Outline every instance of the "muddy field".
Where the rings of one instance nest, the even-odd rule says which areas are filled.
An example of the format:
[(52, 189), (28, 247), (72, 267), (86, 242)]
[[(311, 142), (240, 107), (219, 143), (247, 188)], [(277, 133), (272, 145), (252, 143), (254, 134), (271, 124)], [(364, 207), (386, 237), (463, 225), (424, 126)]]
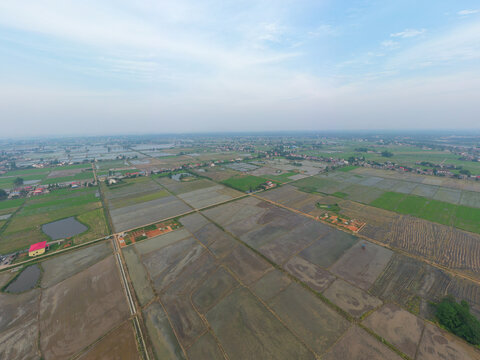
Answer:
[(173, 196), (170, 196), (134, 205), (124, 207), (110, 211), (114, 227), (116, 232), (124, 231), (130, 229), (136, 228), (144, 225), (156, 222), (188, 212), (192, 210), (190, 207), (180, 200)]
[(367, 243), (362, 241), (353, 246), (332, 266), (331, 271), (335, 274), (355, 284), (366, 291), (375, 281), (382, 272), (393, 254), (392, 251), (371, 243)]
[(77, 359), (86, 360), (99, 360), (122, 359), (140, 360), (141, 359), (138, 353), (135, 335), (131, 321), (127, 321), (111, 332), (101, 340), (90, 348), (81, 356)]
[(239, 174), (239, 172), (229, 169), (222, 167), (216, 167), (212, 168), (209, 168), (201, 169), (205, 171), (197, 170), (196, 169), (196, 173), (201, 176), (205, 176), (209, 178), (214, 181), (219, 182), (226, 180), (234, 176)]
[(284, 291), (272, 299), (269, 303), (272, 308), (287, 325), (287, 326), (300, 336), (311, 349), (317, 354), (322, 354), (348, 329), (350, 323), (333, 310), (326, 305), (314, 295), (296, 283), (293, 283)]
[(223, 346), (230, 359), (235, 360), (252, 359), (256, 358), (267, 359), (314, 359), (314, 355), (286, 329), (280, 321), (276, 318), (244, 288), (240, 288), (225, 298), (216, 306), (207, 313), (207, 319)]
[(215, 185), (210, 187), (209, 187), (184, 193), (177, 196), (180, 198), (191, 206), (196, 209), (205, 207), (231, 200), (236, 197), (242, 196), (243, 194), (233, 189), (228, 188), (222, 185)]
[(131, 179), (125, 180), (125, 184), (108, 187), (107, 186), (103, 187), (106, 199), (109, 201), (114, 201), (123, 198), (131, 196), (141, 196), (145, 194), (161, 190), (161, 186), (156, 183), (150, 178), (144, 177), (145, 178)]
[(225, 204), (204, 212), (206, 216), (217, 222), (227, 230), (277, 264), (283, 264), (294, 255), (317, 240), (334, 230), (327, 226), (306, 217), (257, 199), (247, 198), (233, 203)]
[(418, 351), (417, 360), (428, 360), (447, 359), (456, 360), (471, 359), (473, 360), (480, 359), (480, 351), (466, 344), (465, 342), (430, 324), (426, 324), (420, 345)]
[[(129, 354), (129, 358), (138, 358), (136, 341), (130, 323), (117, 328), (128, 319), (129, 314), (124, 291), (121, 284), (117, 266), (107, 243), (103, 243), (55, 257), (34, 266), (42, 269), (41, 287), (18, 294), (0, 293), (0, 305), (2, 312), (0, 320), (0, 359), (66, 359), (77, 355), (84, 359), (112, 359), (111, 354)], [(6, 281), (15, 274), (10, 271), (2, 274), (1, 279)]]
[(351, 218), (355, 218), (368, 223), (359, 233), (363, 235), (414, 255), (422, 257), (443, 266), (463, 272), (469, 276), (480, 278), (480, 259), (478, 255), (480, 251), (480, 235), (471, 233), (448, 226), (435, 223), (406, 215), (401, 215), (388, 211), (348, 201), (342, 201), (338, 203), (342, 209), (341, 213)]
[[(110, 256), (80, 273), (43, 291), (40, 307), (40, 346), (45, 359), (60, 359), (69, 357), (93, 342), (108, 331), (128, 318), (129, 313), (125, 297), (114, 258)], [(83, 296), (78, 296), (79, 292)], [(78, 336), (79, 332), (83, 336)]]
[(356, 326), (352, 326), (339, 342), (334, 345), (330, 350), (321, 360), (357, 359), (358, 360), (382, 360), (386, 359), (393, 360), (401, 360), (402, 358), (386, 346), (382, 344), (364, 330)]
[(41, 288), (47, 288), (58, 283), (63, 280), (68, 278), (73, 275), (84, 270), (112, 253), (112, 250), (108, 242), (104, 242), (99, 244), (98, 244), (69, 253), (57, 256), (42, 262), (43, 274), (41, 284)]
[(37, 346), (38, 342), (38, 306), (40, 299), (40, 291), (36, 289), (23, 294), (15, 295), (0, 293), (0, 306), (2, 310), (2, 315), (0, 318), (0, 345), (0, 358), (9, 359), (39, 359)]
[(416, 351), (421, 338), (424, 327), (424, 322), (417, 317), (393, 304), (387, 304), (369, 316), (363, 323), (377, 334), (385, 339), (411, 358), (415, 358)]
[(382, 304), (382, 301), (340, 279), (338, 279), (333, 282), (323, 294), (327, 298), (342, 309), (354, 317), (359, 318), (367, 312), (376, 308)]
[[(383, 334), (391, 344), (404, 353), (411, 354), (412, 345), (406, 333), (418, 342), (416, 323), (411, 321), (415, 316), (401, 309), (388, 311), (383, 301), (389, 301), (406, 276), (395, 263), (392, 251), (368, 242), (262, 200), (251, 196), (185, 216), (179, 219), (184, 228), (129, 246), (124, 252), (133, 286), (142, 306), (147, 331), (157, 358), (166, 359), (202, 358), (223, 359), (223, 352), (230, 359), (260, 358), (271, 359), (325, 359), (363, 358), (368, 359), (399, 359), (397, 354), (360, 328), (351, 324), (351, 318), (363, 319), (364, 325)], [(458, 283), (457, 287), (447, 287), (461, 294), (476, 293), (470, 284)], [(393, 324), (401, 324), (401, 331), (395, 327), (382, 330), (383, 318), (391, 318)], [(296, 194), (290, 190), (275, 194), (281, 197)], [(407, 295), (405, 299), (416, 299), (419, 294)], [(275, 263), (277, 269), (263, 257)], [(424, 291), (430, 291), (425, 287), (419, 287)]]
[(433, 314), (433, 310), (429, 304), (431, 302), (438, 302), (447, 294), (455, 297), (458, 301), (463, 300), (467, 301), (470, 305), (472, 313), (480, 318), (480, 286), (471, 281), (452, 276), (441, 270), (417, 260), (396, 254), (392, 258), (382, 274), (378, 278), (370, 290), (371, 293), (385, 300), (393, 301), (401, 305), (410, 311), (423, 317), (430, 318)]
[(189, 181), (179, 181), (172, 179), (168, 177), (161, 177), (156, 180), (169, 191), (174, 194), (178, 195), (190, 192), (207, 188), (218, 185), (216, 183), (211, 181), (207, 179), (196, 179)]

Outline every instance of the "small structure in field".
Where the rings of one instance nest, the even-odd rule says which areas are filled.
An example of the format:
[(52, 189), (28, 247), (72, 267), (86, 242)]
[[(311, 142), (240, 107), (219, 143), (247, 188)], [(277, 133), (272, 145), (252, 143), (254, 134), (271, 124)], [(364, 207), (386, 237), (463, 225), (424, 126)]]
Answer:
[(29, 249), (29, 256), (32, 257), (40, 255), (45, 253), (46, 247), (46, 241), (41, 242), (37, 243), (31, 245)]

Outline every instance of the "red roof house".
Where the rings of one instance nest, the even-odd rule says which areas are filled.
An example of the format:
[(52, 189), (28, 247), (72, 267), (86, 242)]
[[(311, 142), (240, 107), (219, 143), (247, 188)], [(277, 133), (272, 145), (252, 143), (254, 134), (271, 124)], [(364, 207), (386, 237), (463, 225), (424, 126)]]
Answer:
[(37, 243), (31, 245), (29, 249), (29, 256), (36, 256), (45, 253), (46, 246), (47, 242), (45, 241)]

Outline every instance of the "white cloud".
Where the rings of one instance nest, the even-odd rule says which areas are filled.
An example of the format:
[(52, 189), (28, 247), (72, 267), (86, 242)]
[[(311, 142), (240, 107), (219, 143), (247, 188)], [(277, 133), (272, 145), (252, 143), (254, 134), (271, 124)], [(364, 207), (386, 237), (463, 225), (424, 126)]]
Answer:
[(386, 40), (381, 43), (382, 47), (390, 49), (397, 49), (399, 47), (399, 43), (391, 40)]
[(457, 14), (461, 16), (465, 16), (478, 13), (480, 12), (480, 10), (476, 9), (465, 9), (467, 10), (462, 10), (457, 13)]
[(419, 29), (421, 30), (413, 29), (405, 29), (404, 31), (396, 33), (392, 33), (390, 36), (392, 37), (409, 38), (418, 36), (423, 34), (427, 31), (424, 29)]
[[(209, 9), (195, 9), (190, 12), (188, 7), (172, 6), (167, 2), (141, 1), (142, 7), (132, 12), (124, 2), (119, 6), (116, 1), (106, 1), (100, 4), (93, 0), (87, 0), (80, 2), (69, 0), (58, 2), (54, 0), (26, 0), (21, 3), (15, 2), (0, 2), (0, 24), (12, 28), (65, 41), (77, 45), (88, 46), (107, 56), (121, 54), (128, 60), (132, 60), (130, 54), (142, 54), (158, 56), (175, 61), (181, 60), (217, 68), (241, 68), (259, 64), (274, 63), (299, 54), (250, 46), (248, 40), (243, 33), (233, 34), (238, 40), (234, 42), (224, 42), (222, 31), (209, 32), (208, 28), (198, 31), (204, 24), (200, 14)], [(259, 37), (264, 40), (277, 41), (282, 33), (282, 28), (274, 23), (263, 23)], [(230, 26), (224, 30), (235, 28), (235, 23)]]
[(331, 36), (337, 35), (339, 34), (339, 30), (331, 25), (327, 24), (323, 24), (308, 33), (308, 35), (312, 37)]
[(480, 29), (480, 22), (475, 22), (462, 25), (421, 42), (399, 53), (389, 61), (387, 65), (389, 68), (402, 69), (406, 69), (422, 67), (443, 64), (455, 63), (460, 67), (459, 62), (480, 59), (480, 43), (479, 39)]

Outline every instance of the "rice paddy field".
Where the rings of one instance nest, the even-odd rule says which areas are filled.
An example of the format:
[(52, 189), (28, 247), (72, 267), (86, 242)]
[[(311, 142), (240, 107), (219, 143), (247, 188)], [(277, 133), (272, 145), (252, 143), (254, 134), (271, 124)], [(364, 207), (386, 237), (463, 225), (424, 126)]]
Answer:
[[(480, 234), (480, 186), (474, 182), (459, 180), (432, 178), (410, 174), (401, 174), (385, 171), (357, 168), (346, 173), (338, 172), (327, 175), (321, 175), (307, 178), (297, 181), (291, 184), (304, 192), (326, 194), (349, 200), (416, 217)], [(435, 185), (431, 184), (433, 180), (437, 181)]]
[(0, 235), (0, 253), (5, 254), (26, 248), (31, 244), (45, 240), (52, 240), (42, 230), (42, 225), (58, 220), (70, 217), (74, 217), (88, 229), (73, 237), (74, 243), (79, 243), (108, 235), (108, 229), (100, 200), (97, 194), (99, 188), (93, 187), (76, 189), (61, 189), (47, 194), (19, 200), (10, 200), (0, 203), (3, 205), (10, 202), (20, 206), (8, 221)]
[[(25, 199), (0, 201), (0, 253), (12, 252), (49, 237), (42, 230), (42, 225), (72, 217), (88, 229), (72, 237), (75, 244), (109, 235), (108, 221), (112, 223), (114, 232), (122, 232), (172, 218), (182, 226), (166, 233), (124, 245), (120, 250), (149, 353), (156, 359), (356, 359), (439, 359), (480, 359), (480, 351), (436, 326), (432, 304), (447, 295), (467, 302), (473, 315), (480, 318), (480, 207), (480, 190), (473, 184), (437, 178), (419, 177), (352, 167), (319, 175), (325, 164), (303, 161), (300, 167), (285, 159), (273, 159), (254, 163), (238, 163), (232, 168), (207, 168), (183, 179), (155, 175), (124, 180), (112, 186), (56, 190), (49, 194)], [(129, 358), (141, 359), (119, 271), (109, 243), (101, 242), (81, 249), (50, 257), (33, 266), (0, 272), (0, 305), (6, 315), (0, 318), (0, 343), (0, 358), (65, 359)], [(41, 177), (41, 181), (88, 176), (92, 172), (84, 166), (43, 171), (24, 175)], [(366, 224), (354, 232), (321, 220), (327, 208), (346, 219), (355, 219)], [(139, 159), (133, 166), (151, 168), (174, 161), (152, 157)], [(277, 181), (277, 188), (262, 192), (245, 194), (268, 180)], [(124, 165), (124, 161), (110, 161), (96, 166), (101, 172)], [(25, 277), (34, 282), (17, 293), (12, 292)], [(199, 156), (193, 154), (171, 156), (191, 161)], [(39, 276), (33, 278), (25, 269)]]
[(261, 177), (252, 175), (237, 175), (223, 181), (221, 183), (230, 187), (243, 192), (251, 192), (256, 190), (263, 184), (269, 180), (265, 177)]
[[(0, 292), (0, 305), (2, 309), (2, 316), (0, 322), (0, 358), (5, 359), (64, 359), (78, 357), (83, 359), (112, 358), (111, 353), (121, 357), (127, 355), (129, 359), (139, 359), (133, 328), (130, 322), (127, 303), (120, 280), (120, 276), (112, 254), (112, 250), (108, 243), (102, 243), (79, 250), (74, 253), (61, 255), (37, 264), (43, 270), (33, 289), (16, 294)], [(0, 286), (15, 278), (15, 271), (23, 271), (17, 269), (0, 273)]]
[(178, 198), (172, 195), (159, 184), (149, 177), (138, 177), (140, 178), (127, 179), (119, 184), (111, 186), (102, 185), (102, 189), (115, 232), (119, 232), (132, 229), (145, 225), (156, 222), (185, 213), (192, 210), (191, 208)]
[[(255, 196), (249, 196), (181, 217), (182, 228), (126, 247), (123, 251), (136, 296), (139, 302), (154, 354), (159, 359), (237, 359), (256, 358), (275, 359), (338, 359), (357, 358), (358, 353), (367, 354), (369, 359), (413, 359), (416, 352), (429, 347), (433, 336), (425, 330), (425, 320), (432, 317), (427, 304), (442, 295), (450, 294), (467, 300), (476, 315), (479, 301), (477, 285), (442, 271), (432, 266), (320, 222), (311, 217), (297, 213)], [(263, 193), (269, 197), (305, 208), (307, 200), (316, 199), (318, 195), (304, 193), (291, 186)], [(451, 344), (448, 348), (454, 358), (477, 359), (480, 353), (459, 340), (428, 323), (431, 331), (440, 333)]]
[(93, 173), (91, 170), (91, 164), (79, 164), (75, 165), (70, 165), (58, 167), (35, 168), (10, 171), (0, 176), (0, 188), (9, 190), (13, 188), (15, 179), (19, 178), (23, 179), (23, 186), (43, 184), (46, 185), (50, 184), (74, 181), (87, 181), (93, 179)]

